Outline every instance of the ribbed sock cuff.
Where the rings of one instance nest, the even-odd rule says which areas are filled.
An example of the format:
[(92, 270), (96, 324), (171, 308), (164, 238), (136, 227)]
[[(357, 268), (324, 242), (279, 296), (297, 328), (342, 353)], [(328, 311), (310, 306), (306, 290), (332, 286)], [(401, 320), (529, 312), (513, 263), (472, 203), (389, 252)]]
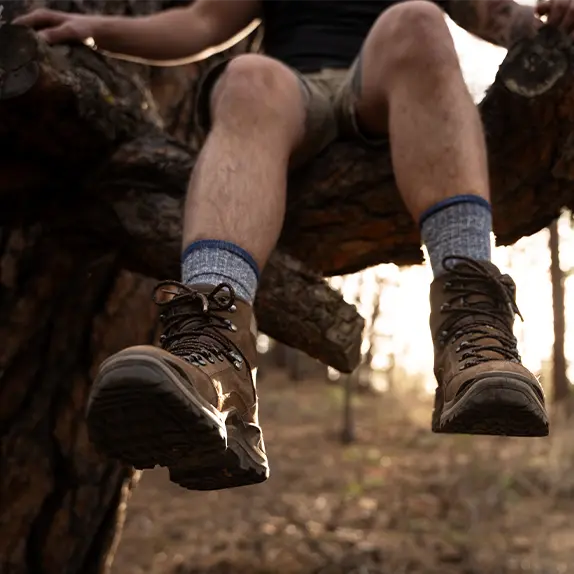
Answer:
[(219, 249), (224, 250), (243, 259), (252, 269), (258, 281), (260, 277), (260, 271), (258, 266), (251, 254), (235, 244), (224, 240), (209, 240), (199, 240), (192, 243), (186, 247), (182, 254), (181, 259), (182, 263), (186, 261), (190, 254), (197, 250), (204, 249)]
[(463, 203), (470, 203), (482, 206), (487, 209), (491, 213), (492, 211), (491, 204), (484, 198), (480, 196), (469, 194), (465, 195), (461, 195), (448, 198), (439, 202), (432, 206), (422, 213), (419, 220), (419, 228), (422, 228), (423, 225), (428, 218), (445, 209), (452, 206)]
[(190, 285), (206, 284), (215, 286), (224, 283), (229, 284), (240, 298), (251, 303), (254, 301), (258, 284), (259, 274), (258, 266), (252, 256), (242, 248), (230, 242), (218, 240), (201, 240), (193, 243), (185, 249), (182, 255), (182, 279), (185, 284)]

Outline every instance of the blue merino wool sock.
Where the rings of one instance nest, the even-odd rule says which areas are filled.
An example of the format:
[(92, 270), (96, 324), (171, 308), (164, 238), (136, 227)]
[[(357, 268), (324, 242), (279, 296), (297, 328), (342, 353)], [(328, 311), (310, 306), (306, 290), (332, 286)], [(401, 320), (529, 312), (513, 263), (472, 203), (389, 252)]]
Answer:
[(259, 276), (259, 270), (257, 264), (251, 255), (240, 247), (230, 242), (219, 240), (199, 240), (189, 245), (182, 254), (182, 282), (188, 285), (205, 284), (216, 286), (223, 282), (228, 283), (235, 291), (238, 297), (250, 303), (254, 302)]
[(480, 261), (491, 261), (491, 240), (492, 220), (491, 207), (488, 201), (481, 197), (474, 195), (461, 195), (446, 199), (436, 204), (422, 214), (419, 223), (423, 242), (427, 248), (434, 277), (438, 277), (446, 271), (443, 266), (443, 259), (448, 256), (464, 256)]

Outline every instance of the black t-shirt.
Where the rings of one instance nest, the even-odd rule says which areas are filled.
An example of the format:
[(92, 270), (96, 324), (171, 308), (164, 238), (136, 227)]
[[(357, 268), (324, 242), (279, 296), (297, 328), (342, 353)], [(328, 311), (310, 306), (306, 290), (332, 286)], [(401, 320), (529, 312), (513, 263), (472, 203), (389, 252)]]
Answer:
[[(348, 68), (358, 54), (362, 44), (370, 29), (380, 14), (386, 9), (402, 0), (263, 0), (263, 20), (265, 29), (263, 45), (265, 53), (304, 73), (309, 73), (325, 68)], [(436, 0), (444, 9), (447, 2)]]

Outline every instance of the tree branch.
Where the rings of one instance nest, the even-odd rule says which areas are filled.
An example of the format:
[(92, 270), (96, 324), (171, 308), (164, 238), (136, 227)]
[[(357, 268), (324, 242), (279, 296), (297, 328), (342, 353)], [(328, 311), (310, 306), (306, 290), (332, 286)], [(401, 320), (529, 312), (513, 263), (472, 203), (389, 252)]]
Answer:
[[(196, 159), (187, 146), (166, 134), (153, 99), (145, 88), (143, 68), (106, 59), (84, 47), (52, 48), (37, 45), (32, 33), (13, 26), (0, 27), (0, 93), (19, 96), (0, 102), (0, 144), (9, 149), (0, 164), (0, 173), (6, 182), (2, 194), (22, 188), (21, 178), (7, 177), (9, 166), (22, 165), (22, 172), (35, 174), (25, 188), (36, 197), (49, 186), (61, 188), (66, 201), (74, 204), (87, 230), (118, 246), (126, 267), (158, 276), (173, 276), (178, 270), (180, 219), (187, 180)], [(494, 83), (480, 106), (489, 146), (495, 228), (499, 243), (507, 244), (545, 227), (564, 207), (574, 204), (572, 125), (574, 83), (571, 65), (572, 43), (550, 28), (544, 28), (536, 39), (523, 42), (509, 53)], [(354, 143), (338, 142), (329, 148), (305, 169), (291, 176), (287, 218), (278, 248), (327, 275), (346, 273), (384, 262), (411, 264), (421, 262), (420, 237), (396, 190), (389, 153), (365, 149)], [(259, 307), (259, 324), (272, 336), (300, 348), (345, 371), (355, 365), (339, 363), (341, 357), (357, 359), (357, 340), (340, 342), (336, 353), (326, 331), (321, 333), (322, 344), (305, 342), (297, 334), (313, 330), (306, 312), (312, 303), (301, 306), (293, 297), (295, 280), (326, 316), (334, 296), (324, 282), (311, 288), (305, 274), (296, 279), (292, 265), (286, 262), (268, 267), (259, 300), (274, 301), (273, 314), (291, 310), (291, 320), (276, 321), (269, 305)], [(354, 327), (346, 330), (340, 327), (349, 323), (350, 311), (341, 301), (338, 310), (339, 328), (354, 338), (361, 331), (362, 321), (356, 313)], [(13, 204), (3, 212), (15, 217)], [(281, 262), (284, 256), (279, 253), (274, 261)], [(273, 284), (273, 294), (264, 291)], [(327, 357), (321, 349), (331, 348)]]

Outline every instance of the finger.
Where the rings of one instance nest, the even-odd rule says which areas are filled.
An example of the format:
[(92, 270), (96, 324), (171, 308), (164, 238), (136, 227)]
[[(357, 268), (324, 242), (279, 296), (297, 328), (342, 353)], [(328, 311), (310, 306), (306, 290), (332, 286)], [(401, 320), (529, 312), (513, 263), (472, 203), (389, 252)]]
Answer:
[(540, 16), (548, 16), (550, 12), (551, 6), (551, 2), (548, 0), (543, 0), (536, 5), (535, 9), (536, 13)]
[(73, 27), (71, 27), (67, 22), (59, 26), (48, 28), (38, 32), (38, 36), (49, 44), (58, 44), (70, 42), (77, 39), (77, 35)]
[(555, 25), (556, 16), (560, 14), (560, 6), (557, 11), (557, 5), (559, 2), (559, 0), (541, 0), (536, 6), (535, 10), (539, 16), (546, 16), (546, 23), (551, 23), (551, 22)]
[(37, 9), (27, 14), (20, 16), (13, 20), (14, 25), (15, 24), (26, 26), (36, 29), (43, 28), (50, 26), (56, 26), (62, 23), (65, 18), (65, 13), (62, 12), (44, 9)]

